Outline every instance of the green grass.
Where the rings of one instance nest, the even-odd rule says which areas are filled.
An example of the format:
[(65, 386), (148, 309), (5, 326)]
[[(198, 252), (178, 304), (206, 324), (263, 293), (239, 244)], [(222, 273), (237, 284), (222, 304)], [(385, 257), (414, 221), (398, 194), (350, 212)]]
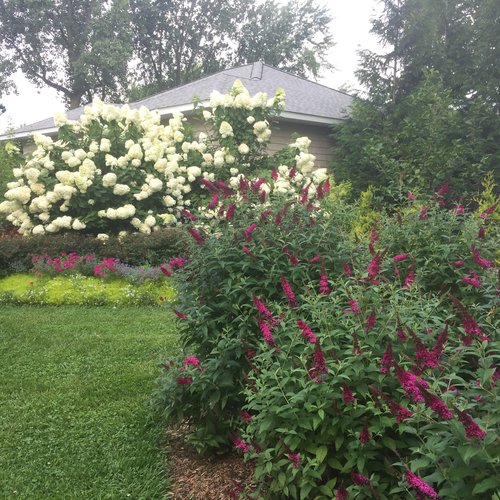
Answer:
[(156, 307), (16, 306), (0, 306), (0, 498), (53, 499), (162, 499), (167, 486), (163, 471), (162, 430), (160, 423), (151, 423), (145, 402), (153, 388), (161, 358), (176, 351), (175, 321), (170, 313)]

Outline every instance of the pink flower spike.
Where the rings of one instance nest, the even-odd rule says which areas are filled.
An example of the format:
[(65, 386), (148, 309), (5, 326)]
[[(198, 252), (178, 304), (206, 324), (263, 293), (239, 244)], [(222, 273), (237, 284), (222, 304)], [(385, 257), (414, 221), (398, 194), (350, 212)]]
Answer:
[(242, 411), (240, 414), (241, 419), (246, 423), (248, 423), (252, 420), (252, 416), (246, 411)]
[(437, 195), (442, 196), (446, 193), (449, 187), (448, 183), (446, 183), (442, 185), (437, 192)]
[(266, 319), (272, 326), (276, 326), (280, 323), (273, 317), (271, 313), (262, 300), (261, 300), (256, 296), (254, 294), (253, 298), (253, 302), (258, 311), (260, 315)]
[(365, 476), (361, 474), (354, 471), (352, 471), (350, 475), (351, 479), (352, 482), (357, 485), (370, 485), (371, 483), (369, 479)]
[(343, 383), (342, 396), (343, 401), (345, 405), (353, 404), (356, 402), (356, 398), (355, 398), (353, 393), (347, 385), (346, 383)]
[(478, 239), (485, 239), (486, 235), (484, 227), (480, 227), (478, 231)]
[(463, 277), (462, 280), (463, 282), (476, 288), (480, 288), (481, 286), (480, 276), (474, 273), (471, 276), (467, 277)]
[(183, 215), (192, 221), (195, 221), (199, 218), (193, 214), (186, 209), (182, 209), (181, 211), (182, 215)]
[(344, 273), (348, 277), (352, 275), (352, 272), (348, 264), (344, 261), (343, 263)]
[(165, 276), (170, 277), (172, 276), (172, 272), (163, 264), (161, 264), (160, 267), (161, 272), (165, 275)]
[(424, 205), (421, 209), (419, 216), (419, 219), (423, 220), (428, 218), (427, 208)]
[(324, 374), (328, 372), (328, 368), (326, 366), (326, 359), (324, 354), (320, 346), (318, 341), (316, 341), (316, 345), (314, 355), (313, 353), (314, 367), (316, 373), (322, 373)]
[(461, 260), (458, 260), (454, 261), (454, 266), (458, 268), (462, 267), (464, 264), (465, 263)]
[(479, 217), (483, 219), (487, 219), (488, 217), (488, 215), (490, 215), (495, 211), (498, 204), (499, 203), (495, 203), (495, 204), (491, 206), (481, 213)]
[(465, 412), (457, 410), (458, 416), (459, 421), (464, 425), (467, 438), (477, 438), (482, 440), (486, 437), (487, 433), (479, 427), (479, 425)]
[(371, 433), (370, 433), (368, 428), (368, 424), (365, 422), (364, 426), (360, 434), (360, 435), (359, 439), (361, 443), (366, 444), (371, 440)]
[(208, 209), (212, 209), (216, 207), (219, 202), (219, 196), (216, 194), (214, 194), (209, 204), (208, 205)]
[(321, 295), (328, 296), (330, 293), (329, 283), (328, 276), (323, 274), (320, 278), (319, 290)]
[(181, 377), (177, 378), (177, 383), (180, 385), (189, 385), (192, 381), (193, 380), (189, 377)]
[(341, 483), (336, 492), (335, 500), (347, 500), (348, 498), (348, 492), (343, 483)]
[(415, 278), (415, 274), (413, 270), (409, 270), (408, 274), (405, 279), (405, 283), (403, 287), (405, 289), (409, 289), (414, 282)]
[(381, 361), (381, 365), (380, 372), (385, 374), (389, 373), (391, 367), (395, 365), (395, 361), (392, 354), (392, 344), (388, 343), (387, 347), (382, 357)]
[(187, 366), (187, 365), (191, 365), (195, 367), (199, 366), (200, 362), (198, 358), (194, 356), (191, 356), (187, 357), (183, 360), (183, 364)]
[(463, 215), (464, 213), (464, 206), (460, 204), (456, 206), (455, 213), (457, 215)]
[(317, 255), (313, 257), (309, 260), (309, 263), (314, 263), (318, 262), (321, 258), (321, 256), (319, 255)]
[(187, 315), (184, 313), (180, 311), (174, 309), (173, 311), (179, 319), (183, 320), (187, 319)]
[(235, 436), (233, 436), (232, 439), (232, 441), (235, 447), (243, 451), (243, 453), (248, 453), (250, 449), (249, 447), (242, 439)]
[(393, 261), (396, 263), (404, 260), (408, 258), (409, 256), (409, 254), (407, 253), (403, 254), (400, 254), (393, 257)]
[(471, 249), (473, 256), (474, 261), (481, 267), (484, 268), (490, 268), (494, 267), (494, 264), (490, 261), (481, 257), (478, 249), (474, 246), (472, 246)]
[(420, 494), (428, 498), (433, 499), (439, 499), (438, 494), (430, 485), (425, 482), (419, 477), (413, 473), (409, 470), (405, 470), (405, 478), (406, 482)]
[(204, 244), (205, 240), (204, 239), (199, 232), (192, 228), (188, 228), (188, 231), (194, 239), (198, 245), (200, 245)]
[(243, 245), (242, 250), (246, 255), (250, 256), (251, 254), (249, 248), (245, 246), (244, 247)]
[(234, 203), (233, 203), (229, 205), (229, 206), (226, 213), (226, 219), (227, 221), (231, 221), (233, 219), (236, 207)]
[(276, 342), (272, 334), (272, 332), (271, 328), (267, 322), (263, 320), (259, 320), (259, 328), (263, 337), (264, 341), (269, 345), (274, 347), (276, 346)]
[(317, 342), (317, 338), (312, 331), (308, 325), (302, 320), (298, 320), (296, 324), (302, 332), (302, 336), (309, 342), (314, 344)]
[(376, 316), (375, 311), (372, 311), (369, 315), (367, 319), (366, 324), (364, 330), (366, 333), (373, 329), (375, 327), (376, 323)]
[(407, 194), (407, 198), (410, 200), (415, 200), (415, 195), (412, 193), (408, 191)]
[(354, 299), (350, 299), (349, 302), (350, 309), (352, 312), (352, 313), (356, 315), (360, 315), (362, 312), (360, 308), (359, 303)]
[(294, 293), (289, 283), (285, 278), (283, 275), (281, 278), (281, 285), (284, 293), (288, 301), (288, 303), (291, 308), (295, 308), (298, 307), (298, 304)]
[(289, 453), (287, 456), (290, 461), (292, 462), (292, 466), (295, 468), (300, 468), (301, 462), (301, 458), (300, 454), (296, 453)]
[(251, 241), (252, 237), (252, 234), (257, 227), (257, 224), (253, 223), (250, 226), (243, 231), (244, 236), (247, 243)]

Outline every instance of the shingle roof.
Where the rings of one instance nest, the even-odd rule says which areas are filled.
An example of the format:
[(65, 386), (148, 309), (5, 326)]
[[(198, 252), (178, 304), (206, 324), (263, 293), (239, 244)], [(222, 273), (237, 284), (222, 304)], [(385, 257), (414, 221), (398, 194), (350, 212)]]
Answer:
[[(184, 85), (177, 87), (129, 104), (133, 108), (143, 106), (148, 108), (161, 110), (167, 115), (169, 108), (191, 105), (194, 95), (203, 101), (208, 100), (212, 91), (217, 90), (223, 94), (228, 92), (236, 79), (240, 79), (251, 95), (261, 92), (266, 92), (271, 97), (279, 87), (284, 88), (286, 105), (284, 117), (291, 114), (304, 115), (310, 117), (307, 121), (314, 122), (314, 116), (320, 123), (326, 123), (345, 118), (353, 98), (345, 93), (285, 72), (261, 62), (258, 62), (225, 70)], [(29, 133), (54, 127), (54, 123), (52, 117), (23, 127), (14, 131), (14, 135), (18, 136), (23, 133)], [(83, 113), (83, 108), (78, 108), (67, 112), (68, 119), (77, 119)]]

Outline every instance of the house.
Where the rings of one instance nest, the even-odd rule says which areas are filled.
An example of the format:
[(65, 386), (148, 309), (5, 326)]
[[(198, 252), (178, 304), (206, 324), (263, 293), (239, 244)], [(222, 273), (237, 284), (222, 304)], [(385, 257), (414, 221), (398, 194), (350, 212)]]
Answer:
[[(330, 126), (345, 119), (353, 98), (345, 93), (285, 72), (261, 62), (257, 62), (221, 71), (217, 73), (129, 104), (133, 108), (142, 106), (159, 111), (163, 120), (167, 121), (173, 112), (182, 112), (187, 118), (193, 111), (193, 96), (199, 98), (202, 104), (208, 104), (211, 91), (216, 90), (223, 94), (228, 93), (235, 80), (239, 79), (252, 95), (258, 92), (265, 92), (272, 97), (278, 88), (284, 88), (286, 106), (280, 117), (279, 123), (273, 127), (273, 134), (268, 150), (271, 154), (291, 142), (291, 134), (306, 135), (312, 140), (310, 152), (316, 156), (316, 166), (321, 167), (327, 166), (331, 157), (332, 141), (330, 137)], [(23, 139), (25, 153), (30, 151), (29, 138), (35, 132), (54, 136), (57, 131), (52, 117), (23, 127), (6, 136), (0, 136), (0, 140), (10, 138)], [(82, 107), (67, 112), (68, 119), (75, 120), (84, 112)]]

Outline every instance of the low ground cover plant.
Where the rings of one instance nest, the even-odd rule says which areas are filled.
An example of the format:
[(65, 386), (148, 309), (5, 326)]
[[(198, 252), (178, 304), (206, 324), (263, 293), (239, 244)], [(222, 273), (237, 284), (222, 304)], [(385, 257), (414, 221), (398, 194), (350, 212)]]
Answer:
[(499, 465), (498, 416), (499, 343), (497, 337), (499, 284), (495, 256), (499, 228), (490, 222), (496, 205), (474, 215), (443, 198), (442, 189), (431, 199), (419, 200), (411, 193), (395, 213), (380, 213), (372, 228), (363, 234), (352, 230), (358, 223), (359, 207), (341, 202), (321, 208), (326, 188), (310, 196), (304, 191), (296, 197), (261, 197), (258, 190), (243, 182), (223, 199), (226, 215), (208, 229), (196, 218), (190, 231), (194, 241), (188, 264), (176, 273), (179, 293), (175, 311), (180, 319), (184, 356), (168, 359), (155, 398), (157, 407), (172, 421), (188, 421), (192, 427), (191, 441), (201, 453), (235, 447), (256, 463), (256, 475), (269, 495), (296, 498), (413, 498), (484, 498), (498, 493), (500, 485), (496, 471)]
[(103, 279), (102, 277), (86, 276), (79, 274), (61, 275), (54, 277), (37, 277), (32, 274), (14, 274), (0, 280), (0, 304), (61, 305), (89, 305), (100, 306), (109, 305), (113, 306), (130, 305), (160, 305), (172, 302), (175, 297), (175, 290), (168, 281), (146, 281), (131, 283), (119, 278), (109, 279)]

